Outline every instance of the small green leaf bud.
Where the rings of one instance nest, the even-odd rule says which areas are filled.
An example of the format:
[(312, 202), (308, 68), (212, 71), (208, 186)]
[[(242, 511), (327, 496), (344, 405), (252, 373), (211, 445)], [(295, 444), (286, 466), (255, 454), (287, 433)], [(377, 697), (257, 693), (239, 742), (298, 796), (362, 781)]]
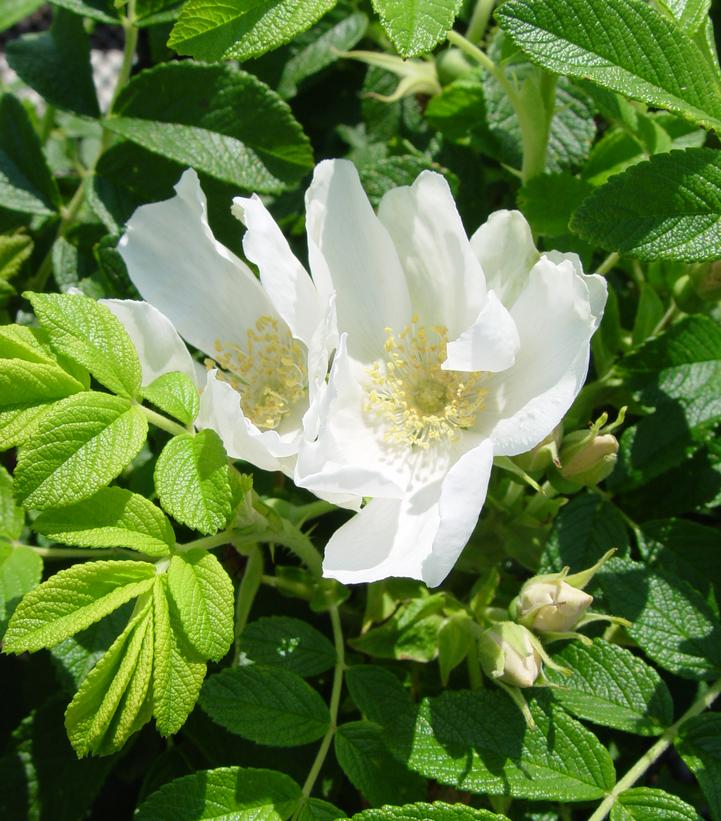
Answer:
[(527, 452), (514, 457), (513, 460), (520, 468), (530, 474), (539, 473), (543, 471), (552, 464), (559, 464), (559, 459), (558, 448), (561, 442), (562, 436), (562, 425), (558, 425), (550, 434), (531, 450)]
[(509, 621), (503, 621), (495, 624), (484, 631), (479, 638), (479, 660), (484, 673), (492, 679), (504, 684), (521, 688), (533, 686), (542, 671), (543, 657), (542, 650), (538, 641), (526, 627)]
[(582, 431), (576, 431), (565, 438), (560, 452), (561, 474), (564, 478), (585, 486), (594, 486), (610, 475), (616, 464), (619, 445), (616, 437), (612, 434), (595, 435), (591, 433)]

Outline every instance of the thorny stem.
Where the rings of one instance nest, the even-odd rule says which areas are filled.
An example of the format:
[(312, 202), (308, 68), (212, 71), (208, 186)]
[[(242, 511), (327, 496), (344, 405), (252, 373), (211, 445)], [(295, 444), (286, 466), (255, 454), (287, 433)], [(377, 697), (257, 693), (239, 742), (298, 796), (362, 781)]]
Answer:
[(659, 739), (628, 771), (617, 783), (588, 821), (601, 821), (607, 817), (621, 793), (633, 786), (640, 777), (655, 763), (671, 744), (684, 724), (690, 719), (708, 709), (721, 693), (721, 678), (718, 678), (691, 706), (676, 722), (667, 729)]
[(192, 432), (178, 423), (144, 406), (139, 406), (147, 418), (152, 424), (174, 436)]
[[(336, 657), (331, 694), (329, 703), (330, 721), (329, 727), (324, 736), (302, 789), (303, 801), (309, 797), (324, 763), (337, 728), (337, 720), (345, 668), (344, 642), (340, 617), (338, 609), (335, 605), (329, 611), (333, 634)], [(296, 816), (302, 807), (302, 803), (296, 811)]]
[(234, 636), (235, 636), (234, 655), (232, 666), (237, 666), (240, 655), (240, 640), (262, 580), (263, 576), (263, 555), (259, 545), (254, 545), (248, 552), (247, 565), (237, 592), (236, 602)]

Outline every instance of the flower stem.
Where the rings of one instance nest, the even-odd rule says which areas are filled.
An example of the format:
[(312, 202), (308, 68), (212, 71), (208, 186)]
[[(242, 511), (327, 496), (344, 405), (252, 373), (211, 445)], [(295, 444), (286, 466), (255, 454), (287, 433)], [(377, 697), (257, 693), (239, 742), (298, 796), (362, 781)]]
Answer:
[(45, 560), (89, 560), (106, 559), (110, 557), (123, 558), (129, 558), (140, 560), (155, 561), (155, 558), (136, 551), (119, 548), (104, 549), (100, 548), (68, 548), (42, 547), (17, 543), (15, 545), (28, 547)]
[(486, 32), (492, 11), (495, 5), (495, 0), (477, 0), (465, 36), (468, 41), (475, 44), (482, 40)]
[(119, 95), (129, 78), (132, 70), (132, 65), (137, 43), (139, 30), (135, 24), (135, 10), (136, 0), (128, 0), (127, 9), (127, 13), (122, 22), (125, 38), (123, 56), (112, 97), (106, 112), (107, 118), (112, 112)]
[(721, 693), (721, 678), (718, 678), (691, 706), (674, 724), (667, 729), (659, 739), (628, 771), (617, 783), (588, 821), (601, 821), (606, 818), (612, 809), (619, 795), (632, 786), (658, 759), (669, 747), (677, 735), (682, 726), (690, 719), (709, 708)]
[(249, 549), (245, 571), (237, 592), (236, 603), (234, 634), (235, 638), (234, 655), (232, 666), (237, 666), (240, 653), (240, 639), (248, 619), (256, 595), (260, 587), (263, 576), (263, 555), (259, 546), (255, 545)]
[(322, 740), (318, 751), (302, 789), (302, 795), (305, 800), (310, 796), (323, 765), (337, 728), (337, 720), (345, 668), (344, 642), (340, 617), (338, 609), (335, 605), (329, 610), (336, 653), (336, 661), (329, 705), (330, 723), (327, 731)]
[(150, 423), (174, 436), (184, 434), (188, 434), (190, 431), (178, 423), (142, 405), (140, 407)]
[(614, 268), (620, 259), (620, 254), (616, 252), (611, 252), (596, 269), (596, 273), (604, 276)]
[(175, 552), (182, 553), (195, 549), (202, 549), (209, 550), (219, 546), (231, 543), (235, 532), (231, 527), (213, 535), (204, 537), (182, 544), (176, 544)]

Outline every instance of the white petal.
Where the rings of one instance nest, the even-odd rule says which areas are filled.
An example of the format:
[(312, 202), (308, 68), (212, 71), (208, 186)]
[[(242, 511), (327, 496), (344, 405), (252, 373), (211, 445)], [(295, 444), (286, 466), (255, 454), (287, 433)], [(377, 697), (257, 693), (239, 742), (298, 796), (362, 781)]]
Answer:
[(215, 353), (215, 342), (246, 344), (245, 332), (263, 315), (277, 315), (257, 279), (243, 262), (214, 238), (207, 221), (206, 200), (194, 171), (186, 170), (175, 188), (177, 196), (165, 201), (144, 206), (134, 212), (117, 247), (126, 264), (131, 279), (144, 298), (162, 311), (171, 321), (184, 339), (211, 356)]
[(299, 419), (292, 420), (296, 427), (288, 423), (288, 429), (260, 431), (243, 413), (240, 394), (228, 383), (217, 377), (217, 370), (209, 373), (207, 386), (200, 398), (200, 411), (196, 421), (197, 428), (212, 428), (220, 437), (230, 457), (247, 461), (265, 470), (271, 471), (280, 470), (292, 477), (296, 454), (301, 438)]
[(131, 339), (138, 353), (142, 370), (142, 384), (147, 385), (163, 374), (174, 371), (185, 373), (199, 388), (205, 384), (205, 369), (193, 360), (186, 346), (168, 318), (153, 306), (146, 302), (131, 300), (107, 299), (101, 301), (120, 320)]
[(500, 210), (491, 214), (486, 222), (478, 228), (471, 238), (470, 243), (484, 271), (488, 288), (493, 289), (506, 307), (510, 308), (527, 283), (529, 272), (539, 257), (528, 223), (519, 211)]
[(236, 197), (233, 204), (242, 210), (243, 221), (248, 229), (242, 241), (246, 257), (259, 267), (261, 282), (278, 312), (291, 329), (292, 334), (309, 346), (315, 330), (321, 320), (322, 313), (320, 301), (315, 287), (309, 275), (295, 256), (278, 226), (256, 194), (249, 198)]
[(455, 564), (472, 533), (485, 500), (493, 461), (493, 443), (488, 439), (481, 444), (466, 452), (452, 467), (443, 481), (439, 503), (440, 523), (433, 542), (432, 551), (423, 564), (423, 580), (431, 587), (440, 585)]
[(403, 499), (374, 498), (355, 516), (335, 532), (326, 546), (323, 567), (323, 575), (345, 583), (370, 582), (390, 577), (408, 577), (423, 580), (423, 563), (431, 552), (433, 540), (439, 525), (439, 502), (440, 483), (436, 482)]
[(456, 339), (447, 344), (447, 358), (441, 367), (445, 369), (460, 371), (477, 371), (496, 372), (505, 370), (513, 365), (520, 342), (517, 329), (511, 316), (493, 291), (490, 291), (480, 312), (473, 325), (465, 331)]
[(363, 411), (366, 394), (361, 383), (364, 367), (350, 360), (346, 345), (347, 337), (342, 335), (318, 415), (319, 433), (316, 441), (304, 441), (301, 447), (296, 468), (295, 483), (318, 494), (337, 493), (370, 496), (401, 497), (408, 482), (408, 470), (405, 459), (397, 457), (383, 440), (382, 433), (369, 424)]
[(381, 201), (377, 215), (390, 233), (406, 275), (414, 313), (418, 313), (421, 323), (427, 325), (446, 325), (450, 338), (456, 337), (474, 322), (484, 303), (486, 291), (483, 270), (472, 250), (445, 177), (433, 172), (423, 171), (411, 186), (392, 188)]
[(323, 568), (324, 575), (346, 583), (370, 582), (390, 577), (408, 577), (422, 580), (431, 587), (440, 584), (452, 568), (470, 537), (485, 499), (493, 457), (493, 444), (488, 440), (461, 456), (444, 479), (425, 485), (402, 499), (374, 499), (358, 514), (333, 534), (326, 547)]
[(529, 450), (549, 434), (561, 420), (583, 385), (588, 368), (590, 339), (598, 324), (605, 301), (605, 283), (602, 278), (579, 276), (570, 261), (566, 260), (557, 265), (544, 256), (532, 269), (527, 286), (514, 305), (511, 312), (519, 332), (521, 344), (514, 367), (488, 381), (487, 405), (479, 416), (479, 426), (495, 441), (496, 455), (515, 455)]
[(306, 194), (307, 226), (310, 266), (316, 284), (325, 302), (335, 291), (338, 329), (349, 334), (349, 349), (353, 357), (360, 361), (369, 362), (382, 356), (387, 326), (398, 330), (409, 323), (411, 311), (404, 275), (393, 244), (387, 232), (374, 213), (362, 187), (355, 167), (348, 160), (323, 161), (316, 167), (312, 183)]

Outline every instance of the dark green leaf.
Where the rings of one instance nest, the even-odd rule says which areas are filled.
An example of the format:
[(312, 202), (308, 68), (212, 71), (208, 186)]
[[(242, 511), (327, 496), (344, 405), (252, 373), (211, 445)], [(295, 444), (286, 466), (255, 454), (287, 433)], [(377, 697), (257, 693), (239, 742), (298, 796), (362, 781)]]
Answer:
[(684, 724), (676, 741), (677, 750), (697, 778), (707, 800), (712, 818), (716, 821), (721, 817), (721, 714), (706, 713), (693, 718)]
[(571, 215), (592, 190), (592, 184), (566, 173), (539, 175), (531, 180), (519, 191), (518, 198), (519, 206), (530, 223), (534, 232), (548, 236), (557, 236), (568, 232)]
[(40, 582), (43, 566), (42, 558), (31, 548), (23, 545), (15, 546), (0, 540), (0, 638), (4, 634), (8, 621), (12, 615), (23, 596), (30, 591)]
[(380, 809), (371, 809), (365, 810), (352, 816), (352, 821), (506, 821), (506, 817), (483, 809), (475, 809), (462, 803), (450, 804), (438, 801), (432, 804), (422, 803), (408, 804), (404, 806), (387, 806)]
[(622, 792), (612, 810), (610, 816), (610, 821), (702, 821), (702, 816), (692, 807), (681, 799), (662, 790), (644, 787), (639, 787)]
[(333, 646), (326, 637), (308, 623), (299, 619), (281, 616), (273, 616), (259, 619), (247, 625), (241, 635), (240, 648), (247, 658), (258, 664), (281, 667), (304, 677), (316, 675), (332, 668), (336, 660), (336, 654)]

